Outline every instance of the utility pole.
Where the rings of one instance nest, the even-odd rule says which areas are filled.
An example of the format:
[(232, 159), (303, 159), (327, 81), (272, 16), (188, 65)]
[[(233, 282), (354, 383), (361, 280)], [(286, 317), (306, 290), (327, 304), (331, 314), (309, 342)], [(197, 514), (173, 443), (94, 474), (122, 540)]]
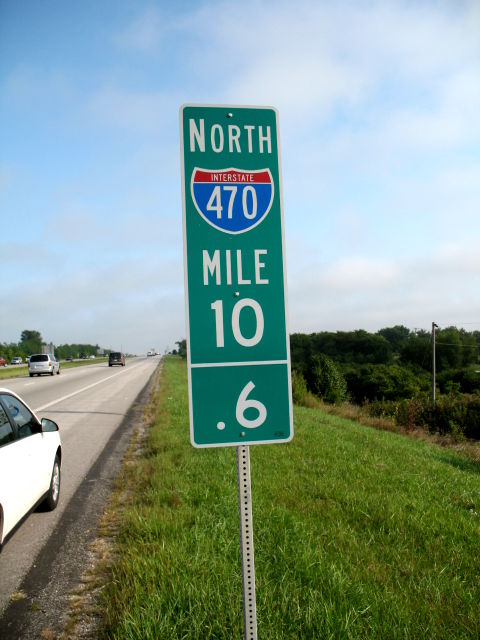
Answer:
[(436, 353), (435, 330), (439, 326), (434, 322), (432, 322), (432, 400), (435, 405), (436, 398)]

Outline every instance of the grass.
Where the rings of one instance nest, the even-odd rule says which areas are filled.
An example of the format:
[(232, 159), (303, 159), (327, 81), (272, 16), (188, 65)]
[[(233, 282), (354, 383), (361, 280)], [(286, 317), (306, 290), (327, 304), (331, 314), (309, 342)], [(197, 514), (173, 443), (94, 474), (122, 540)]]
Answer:
[[(0, 368), (0, 380), (13, 378), (24, 377), (28, 377), (28, 365), (19, 365), (12, 368)], [(98, 358), (94, 360), (93, 359), (68, 362), (61, 361), (60, 366), (62, 370), (82, 366), (103, 363), (107, 362), (107, 358)]]
[[(480, 633), (480, 526), (479, 465), (447, 449), (390, 432), (380, 431), (314, 409), (295, 407), (295, 437), (291, 444), (251, 447), (258, 629), (261, 640), (302, 639), (478, 638)], [(241, 639), (243, 635), (235, 448), (196, 450), (189, 443), (188, 413), (185, 363), (177, 358), (166, 358), (163, 382), (155, 399), (153, 423), (144, 454), (123, 470), (122, 488), (129, 487), (128, 503), (123, 507), (109, 583), (104, 593), (105, 622), (103, 639)]]

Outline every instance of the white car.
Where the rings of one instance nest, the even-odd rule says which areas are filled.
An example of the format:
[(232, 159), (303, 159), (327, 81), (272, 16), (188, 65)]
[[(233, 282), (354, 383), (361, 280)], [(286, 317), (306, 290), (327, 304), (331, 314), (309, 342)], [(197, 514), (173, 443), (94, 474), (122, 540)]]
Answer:
[(46, 418), (39, 419), (29, 407), (14, 392), (0, 387), (0, 546), (21, 520), (40, 503), (44, 503), (48, 510), (54, 510), (59, 502), (60, 490), (62, 450), (58, 424)]
[(53, 354), (35, 354), (30, 357), (28, 365), (29, 372), (29, 376), (32, 377), (35, 375), (49, 374), (53, 376), (55, 373), (60, 374), (60, 365)]

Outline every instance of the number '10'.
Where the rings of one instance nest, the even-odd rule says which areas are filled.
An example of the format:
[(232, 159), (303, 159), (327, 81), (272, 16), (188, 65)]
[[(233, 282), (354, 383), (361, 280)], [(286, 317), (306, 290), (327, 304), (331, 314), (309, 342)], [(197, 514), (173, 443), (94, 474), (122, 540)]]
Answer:
[[(264, 318), (262, 309), (258, 302), (248, 297), (237, 302), (234, 306), (232, 312), (232, 329), (235, 340), (241, 345), (247, 347), (252, 347), (258, 344), (262, 338), (264, 330)], [(216, 344), (217, 348), (224, 347), (224, 327), (223, 304), (223, 300), (218, 300), (211, 304), (211, 308), (215, 313), (216, 335)], [(256, 320), (256, 329), (254, 335), (250, 338), (246, 338), (242, 333), (240, 326), (240, 313), (245, 307), (249, 307), (254, 311)]]

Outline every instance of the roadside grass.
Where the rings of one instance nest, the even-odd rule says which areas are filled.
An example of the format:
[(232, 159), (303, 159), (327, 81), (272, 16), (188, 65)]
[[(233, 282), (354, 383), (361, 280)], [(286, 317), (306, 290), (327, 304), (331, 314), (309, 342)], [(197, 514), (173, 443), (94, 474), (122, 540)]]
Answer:
[[(13, 368), (0, 368), (0, 380), (13, 378), (28, 377), (28, 365), (18, 365)], [(60, 364), (62, 370), (72, 368), (89, 365), (99, 364), (107, 362), (107, 358), (98, 358), (94, 360), (90, 360), (67, 362), (61, 361)]]
[(480, 441), (468, 439), (462, 435), (458, 436), (453, 433), (441, 434), (437, 432), (433, 432), (421, 427), (407, 427), (396, 424), (394, 419), (388, 416), (380, 417), (373, 416), (363, 407), (349, 403), (344, 403), (340, 405), (328, 404), (313, 396), (309, 399), (311, 404), (306, 406), (319, 409), (326, 413), (344, 418), (381, 430), (391, 431), (401, 435), (405, 435), (453, 450), (472, 461), (480, 465)]
[(24, 365), (19, 365), (12, 368), (1, 367), (0, 372), (0, 380), (15, 378), (23, 377), (28, 376), (28, 367)]
[[(314, 408), (295, 407), (295, 436), (291, 444), (250, 447), (251, 458), (258, 629), (261, 640), (304, 639), (476, 638), (480, 636), (480, 466), (455, 452), (390, 432), (373, 429)], [(104, 592), (105, 620), (101, 638), (107, 639), (230, 639), (243, 637), (235, 448), (196, 450), (190, 445), (185, 362), (177, 358), (165, 358), (163, 381), (155, 398), (154, 421), (142, 455), (124, 468), (121, 483), (130, 492), (119, 521), (110, 580)]]

